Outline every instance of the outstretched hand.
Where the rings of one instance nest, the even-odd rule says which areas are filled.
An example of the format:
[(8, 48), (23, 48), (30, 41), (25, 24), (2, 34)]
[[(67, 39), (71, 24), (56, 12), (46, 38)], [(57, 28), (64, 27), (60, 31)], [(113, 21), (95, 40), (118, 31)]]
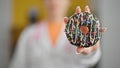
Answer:
[[(99, 40), (95, 45), (87, 48), (77, 47), (76, 48), (76, 54), (82, 54), (87, 55), (94, 51), (98, 49), (100, 45), (100, 44)], [(77, 6), (75, 12), (76, 13), (80, 13), (81, 11), (81, 10), (80, 6)], [(90, 10), (89, 6), (86, 6), (85, 8), (85, 12), (91, 13)], [(68, 17), (65, 17), (64, 20), (65, 23), (69, 22), (68, 21)], [(106, 30), (106, 28), (104, 27), (102, 27), (102, 32), (105, 32)]]

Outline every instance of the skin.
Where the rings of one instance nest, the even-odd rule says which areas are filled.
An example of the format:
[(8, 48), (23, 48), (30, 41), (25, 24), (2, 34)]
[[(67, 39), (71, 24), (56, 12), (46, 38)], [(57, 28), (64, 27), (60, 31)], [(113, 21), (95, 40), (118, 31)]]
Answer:
[(46, 18), (49, 23), (59, 23), (63, 22), (63, 18), (64, 18), (70, 5), (70, 0), (44, 0), (45, 7), (47, 11), (47, 17)]
[[(82, 54), (87, 55), (96, 50), (100, 47), (100, 42), (99, 41), (94, 45), (96, 46), (92, 46), (87, 48), (76, 47), (76, 54)], [(80, 13), (81, 11), (81, 10), (80, 6), (77, 6), (75, 12), (76, 13)], [(89, 7), (90, 6), (85, 6), (85, 12), (91, 13)], [(68, 17), (65, 17), (64, 20), (65, 23), (69, 22), (68, 21)], [(105, 32), (106, 30), (106, 28), (104, 27), (102, 27), (102, 32)]]

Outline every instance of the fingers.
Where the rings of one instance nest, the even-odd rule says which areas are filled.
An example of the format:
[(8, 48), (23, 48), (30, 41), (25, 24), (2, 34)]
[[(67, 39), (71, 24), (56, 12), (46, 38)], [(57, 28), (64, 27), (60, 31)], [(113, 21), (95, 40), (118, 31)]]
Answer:
[[(78, 52), (75, 54), (80, 54), (87, 55), (94, 51), (98, 49), (100, 45), (99, 41), (100, 42), (99, 40), (95, 45), (87, 48), (81, 48), (77, 47), (76, 51)], [(108, 29), (106, 27), (102, 27), (102, 32), (104, 32)]]
[(80, 54), (87, 55), (92, 52), (92, 47), (85, 48), (79, 47), (77, 47), (76, 50), (76, 54)]
[(106, 27), (102, 27), (102, 32), (106, 32), (107, 30), (107, 28)]
[(80, 54), (87, 55), (94, 51), (98, 49), (99, 45), (99, 40), (95, 45), (90, 47), (86, 48), (77, 47), (76, 50), (76, 54)]
[[(85, 12), (91, 13), (90, 10), (89, 6), (87, 6), (89, 5), (85, 6)], [(80, 13), (81, 11), (81, 10), (80, 6), (77, 6), (76, 9), (75, 13)]]
[(77, 6), (76, 9), (75, 13), (80, 13), (81, 11), (81, 10), (80, 6)]
[(83, 50), (85, 48), (77, 47), (76, 48), (76, 54), (80, 54)]
[(89, 48), (84, 48), (83, 52), (80, 52), (84, 55), (87, 55), (91, 53), (92, 51), (92, 47), (87, 47)]
[[(77, 6), (75, 12), (76, 13), (80, 13), (81, 11), (81, 10), (80, 6)], [(85, 12), (91, 13), (90, 12), (89, 6), (86, 6), (85, 8)], [(65, 23), (69, 22), (68, 21), (68, 17), (65, 17), (64, 20)]]
[(68, 21), (68, 17), (65, 17), (64, 20), (65, 23), (69, 22)]
[(91, 13), (90, 10), (89, 6), (87, 6), (89, 5), (85, 6), (85, 12)]

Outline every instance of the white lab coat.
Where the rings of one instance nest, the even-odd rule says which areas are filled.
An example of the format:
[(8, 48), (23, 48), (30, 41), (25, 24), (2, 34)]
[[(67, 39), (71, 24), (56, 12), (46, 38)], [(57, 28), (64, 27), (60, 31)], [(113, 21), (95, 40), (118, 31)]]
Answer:
[(64, 32), (64, 28), (62, 28), (58, 39), (57, 38), (56, 47), (51, 47), (52, 44), (51, 43), (50, 37), (49, 37), (46, 25), (45, 23), (41, 23), (39, 24), (33, 25), (26, 28), (21, 35), (20, 40), (19, 38), (18, 44), (16, 48), (15, 53), (9, 67), (12, 68), (88, 68), (88, 67), (93, 65), (97, 63), (100, 58), (101, 54), (100, 48), (88, 55), (87, 56), (85, 55), (79, 54), (81, 55), (76, 55), (75, 50), (75, 46), (71, 45), (68, 41), (66, 37)]

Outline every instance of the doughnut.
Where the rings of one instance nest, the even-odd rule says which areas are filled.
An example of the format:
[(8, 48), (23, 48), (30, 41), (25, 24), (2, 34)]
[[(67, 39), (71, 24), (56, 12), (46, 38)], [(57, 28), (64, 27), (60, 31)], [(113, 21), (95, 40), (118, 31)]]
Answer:
[(72, 15), (72, 16), (68, 18), (68, 22), (66, 22), (65, 29), (65, 34), (67, 38), (71, 44), (76, 46), (79, 47), (89, 47), (95, 45), (101, 38), (102, 33), (101, 28), (101, 24), (95, 14), (90, 13), (86, 12), (82, 12), (80, 13), (76, 13)]

